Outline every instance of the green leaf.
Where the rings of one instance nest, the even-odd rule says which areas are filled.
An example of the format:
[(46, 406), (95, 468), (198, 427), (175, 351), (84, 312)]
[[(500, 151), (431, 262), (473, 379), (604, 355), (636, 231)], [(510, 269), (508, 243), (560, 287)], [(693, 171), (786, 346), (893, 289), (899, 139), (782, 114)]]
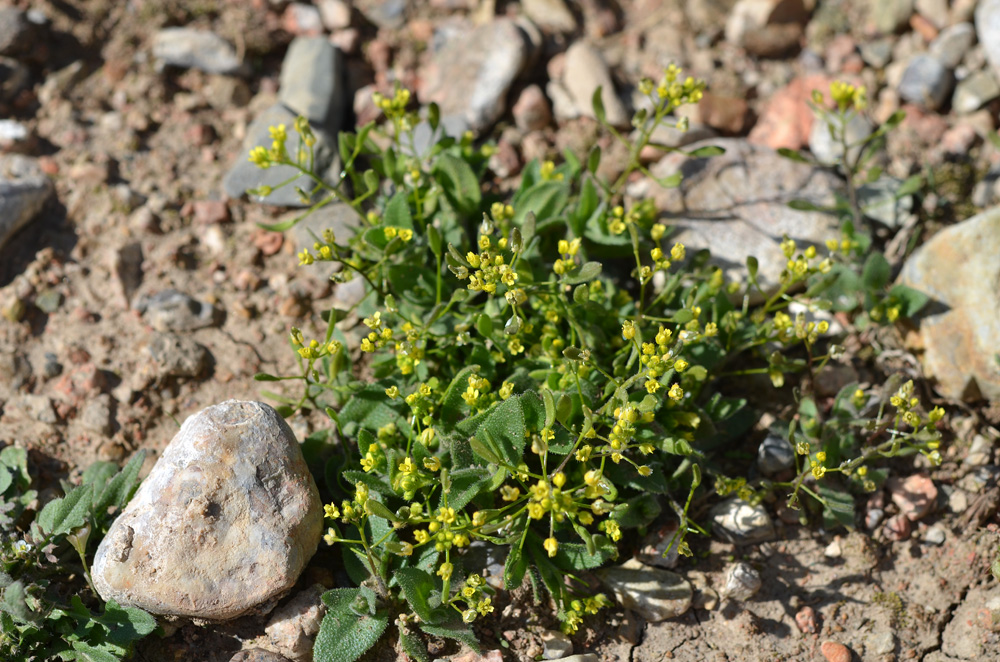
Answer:
[(437, 103), (432, 102), (427, 106), (428, 121), (432, 130), (432, 132), (437, 130), (437, 129), (440, 124), (440, 109)]
[(444, 153), (436, 160), (432, 168), (432, 174), (441, 186), (445, 196), (455, 209), (466, 215), (473, 215), (478, 209), (481, 202), (481, 193), (478, 179), (468, 164), (461, 159), (450, 154)]
[(901, 302), (902, 304), (901, 315), (905, 317), (912, 317), (918, 313), (930, 300), (928, 296), (920, 291), (904, 285), (896, 285), (890, 289), (889, 296)]
[(655, 180), (661, 187), (668, 188), (673, 188), (678, 186), (683, 179), (683, 175), (680, 171), (669, 176), (661, 178), (656, 178)]
[(834, 528), (839, 525), (853, 531), (854, 526), (854, 499), (848, 492), (832, 488), (825, 484), (821, 484), (817, 490), (824, 501), (824, 509), (823, 513), (824, 525), (829, 528)]
[(94, 513), (99, 523), (106, 517), (108, 509), (113, 507), (120, 511), (129, 501), (137, 488), (139, 481), (138, 476), (144, 462), (146, 453), (144, 449), (136, 453), (121, 471), (111, 478), (98, 495), (95, 491), (95, 498), (93, 504)]
[(570, 285), (592, 281), (600, 275), (602, 268), (601, 262), (590, 261), (583, 264), (575, 274), (568, 274), (562, 279), (562, 283)]
[(550, 428), (556, 419), (556, 403), (552, 392), (548, 389), (542, 389), (541, 392), (545, 410), (544, 427)]
[(388, 226), (409, 229), (413, 228), (412, 218), (409, 206), (407, 191), (398, 191), (390, 200), (386, 207), (383, 219), (383, 227)]
[(544, 222), (563, 213), (570, 193), (568, 181), (542, 181), (522, 192), (518, 192), (512, 203), (515, 209), (514, 223), (522, 224), (523, 241), (528, 242), (528, 233), (522, 222), (526, 217), (528, 213), (533, 213), (537, 222)]
[(351, 609), (351, 605), (361, 594), (361, 589), (351, 589), (343, 588), (330, 590), (323, 594), (322, 599), (328, 610), (322, 621), (313, 651), (313, 657), (316, 662), (353, 662), (374, 645), (386, 630), (388, 623), (388, 615), (378, 612), (374, 615), (358, 615)]
[(559, 565), (568, 566), (578, 570), (592, 569), (601, 566), (609, 560), (616, 557), (618, 552), (617, 546), (603, 535), (594, 535), (593, 540), (595, 547), (595, 553), (588, 552), (586, 544), (560, 542), (557, 551), (555, 558)]
[(811, 163), (808, 159), (797, 150), (786, 148), (779, 148), (777, 151), (779, 155), (790, 160), (802, 163)]
[(273, 382), (280, 381), (280, 378), (270, 374), (264, 372), (255, 374), (253, 378), (255, 381), (266, 382)]
[(120, 662), (121, 656), (112, 653), (105, 649), (96, 647), (84, 641), (79, 640), (75, 640), (71, 642), (73, 650), (81, 654), (75, 657), (76, 660), (83, 660), (89, 662)]
[(424, 622), (430, 622), (434, 620), (429, 602), (430, 592), (435, 583), (432, 576), (428, 573), (416, 567), (397, 568), (393, 576), (395, 580), (399, 585), (402, 591), (404, 599), (416, 615)]
[(503, 460), (511, 466), (516, 466), (522, 461), (522, 455), (525, 444), (525, 429), (524, 416), (519, 397), (511, 397), (492, 410), (487, 418), (476, 433), (476, 437), (495, 448)]
[(819, 206), (807, 200), (799, 199), (794, 199), (787, 203), (788, 207), (794, 210), (803, 211), (817, 211), (822, 212), (827, 211), (827, 209)]
[(388, 423), (395, 423), (400, 426), (405, 425), (405, 420), (399, 413), (386, 403), (388, 399), (382, 387), (371, 385), (363, 388), (356, 392), (340, 411), (339, 418), (342, 429), (346, 435), (353, 436), (356, 429), (363, 427), (375, 432)]
[(482, 313), (477, 317), (476, 327), (479, 334), (486, 338), (492, 336), (494, 328), (492, 319), (490, 315), (486, 313)]
[(29, 609), (25, 601), (26, 593), (23, 581), (19, 580), (10, 584), (4, 589), (2, 599), (0, 599), (0, 610), (9, 615), (17, 622), (24, 624), (32, 624), (36, 622), (39, 617)]
[(594, 145), (589, 152), (587, 160), (587, 170), (593, 174), (597, 172), (600, 164), (602, 153), (601, 149), (599, 145)]
[(56, 536), (66, 534), (84, 525), (92, 507), (93, 485), (82, 485), (73, 489), (64, 497), (50, 501), (37, 516), (36, 521), (40, 529), (49, 535)]
[(725, 153), (725, 149), (719, 146), (713, 145), (708, 145), (685, 153), (691, 157), (700, 158), (711, 157), (721, 155)]
[(108, 640), (116, 645), (127, 649), (131, 643), (151, 634), (158, 627), (155, 619), (152, 615), (141, 609), (129, 606), (123, 607), (113, 600), (109, 600), (102, 615), (95, 620), (108, 629)]
[(452, 482), (450, 494), (448, 496), (448, 505), (456, 510), (463, 508), (475, 498), (480, 492), (485, 491), (492, 480), (492, 476), (481, 468), (471, 467), (450, 472), (450, 478)]
[(522, 584), (527, 567), (527, 560), (524, 556), (520, 547), (515, 545), (511, 545), (505, 562), (504, 573), (504, 589), (511, 590), (518, 588)]
[(862, 280), (866, 288), (873, 290), (880, 290), (885, 287), (889, 280), (891, 273), (891, 268), (883, 253), (871, 252), (868, 257), (863, 268), (862, 275)]
[(417, 662), (432, 662), (425, 645), (421, 638), (415, 632), (409, 631), (400, 631), (400, 642), (404, 653)]
[(502, 464), (503, 462), (498, 453), (488, 446), (477, 437), (473, 437), (469, 439), (469, 443), (473, 451), (482, 458), (493, 464)]
[(598, 86), (593, 93), (591, 101), (594, 115), (598, 122), (602, 124), (606, 124), (606, 114), (602, 97), (602, 86)]
[(633, 528), (651, 523), (661, 513), (661, 505), (654, 495), (646, 493), (638, 495), (615, 507), (611, 515), (619, 524), (623, 528)]
[(439, 230), (434, 225), (428, 224), (426, 230), (429, 246), (436, 257), (440, 258), (442, 254), (442, 246), (443, 248), (442, 238)]
[(923, 176), (920, 174), (916, 174), (905, 180), (900, 186), (895, 193), (895, 197), (898, 199), (916, 193), (922, 188), (924, 180)]
[(747, 267), (750, 281), (755, 284), (757, 283), (757, 276), (759, 268), (759, 264), (757, 258), (753, 256), (748, 256), (746, 262)]
[(464, 644), (474, 651), (478, 653), (480, 649), (479, 643), (471, 628), (459, 622), (453, 623), (434, 625), (424, 623), (420, 624), (421, 629), (426, 633), (435, 636), (454, 640)]

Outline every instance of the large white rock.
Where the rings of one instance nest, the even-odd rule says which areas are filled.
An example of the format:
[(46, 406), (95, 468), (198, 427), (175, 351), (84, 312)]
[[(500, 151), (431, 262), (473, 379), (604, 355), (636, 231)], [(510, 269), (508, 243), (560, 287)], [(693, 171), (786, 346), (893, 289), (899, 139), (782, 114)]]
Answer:
[(95, 586), (103, 598), (159, 614), (218, 620), (233, 618), (275, 599), (292, 587), (316, 549), (321, 536), (323, 515), (319, 494), (291, 429), (271, 407), (262, 403), (231, 400), (208, 408), (188, 418), (98, 548), (92, 571)]

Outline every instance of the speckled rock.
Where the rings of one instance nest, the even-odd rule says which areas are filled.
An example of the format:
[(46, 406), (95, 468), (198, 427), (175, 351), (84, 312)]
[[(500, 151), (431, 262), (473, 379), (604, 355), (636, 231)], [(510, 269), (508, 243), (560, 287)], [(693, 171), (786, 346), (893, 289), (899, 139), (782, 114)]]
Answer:
[(922, 351), (922, 361), (925, 373), (935, 379), (937, 388), (945, 397), (973, 401), (982, 398), (1000, 402), (1000, 367), (995, 360), (1000, 336), (1000, 292), (996, 285), (1000, 278), (1000, 208), (994, 208), (943, 230), (935, 235), (906, 261), (898, 281), (930, 295), (931, 301), (912, 321), (917, 326), (907, 334), (906, 341), (910, 347)]
[(209, 73), (222, 74), (233, 74), (241, 71), (241, 62), (232, 45), (214, 33), (185, 27), (172, 27), (162, 29), (153, 36), (152, 55), (162, 64), (185, 68), (195, 68)]
[(833, 204), (840, 182), (833, 173), (785, 159), (769, 148), (751, 144), (742, 139), (714, 139), (686, 146), (691, 150), (710, 145), (722, 146), (727, 153), (716, 157), (694, 158), (678, 153), (668, 154), (650, 169), (657, 179), (681, 173), (684, 179), (678, 187), (666, 189), (647, 179), (629, 187), (629, 195), (634, 198), (651, 197), (663, 214), (663, 221), (676, 228), (669, 240), (685, 243), (689, 255), (700, 249), (711, 249), (713, 262), (722, 267), (728, 280), (742, 281), (746, 279), (746, 257), (753, 254), (759, 261), (759, 280), (765, 291), (775, 292), (787, 260), (779, 247), (784, 235), (795, 238), (802, 249), (811, 244), (822, 246), (828, 238), (840, 236), (836, 216), (815, 211), (798, 211), (787, 207), (792, 199), (806, 200), (820, 207)]
[(773, 524), (766, 510), (760, 505), (753, 505), (734, 497), (715, 505), (710, 512), (713, 525), (712, 531), (724, 540), (737, 544), (750, 544), (772, 539), (775, 534)]
[(690, 608), (693, 596), (691, 584), (678, 574), (665, 570), (648, 567), (636, 560), (631, 559), (622, 565), (600, 570), (596, 572), (601, 581), (612, 590), (621, 605), (635, 611), (649, 622), (657, 622), (682, 615)]
[(44, 174), (36, 161), (22, 155), (0, 155), (0, 249), (16, 233), (36, 217), (54, 190), (51, 180)]
[(135, 310), (142, 314), (146, 322), (157, 331), (189, 331), (212, 326), (220, 321), (221, 315), (210, 303), (198, 300), (184, 293), (169, 288), (153, 295), (141, 297), (134, 305)]
[(122, 514), (117, 518), (97, 550), (92, 570), (95, 585), (102, 598), (158, 614), (184, 616), (211, 620), (228, 620), (272, 602), (291, 588), (317, 547), (321, 536), (323, 512), (318, 492), (292, 431), (271, 407), (260, 403), (231, 400), (206, 409), (187, 419)]

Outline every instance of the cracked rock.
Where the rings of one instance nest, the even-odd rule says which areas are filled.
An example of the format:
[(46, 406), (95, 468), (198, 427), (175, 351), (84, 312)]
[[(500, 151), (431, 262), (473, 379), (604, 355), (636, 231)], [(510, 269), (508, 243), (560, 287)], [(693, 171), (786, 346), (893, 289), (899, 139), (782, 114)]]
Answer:
[(92, 571), (95, 586), (103, 598), (159, 614), (225, 621), (256, 609), (264, 610), (291, 588), (317, 548), (321, 536), (323, 513), (318, 491), (291, 429), (271, 407), (260, 403), (231, 400), (205, 409), (187, 419), (97, 550)]

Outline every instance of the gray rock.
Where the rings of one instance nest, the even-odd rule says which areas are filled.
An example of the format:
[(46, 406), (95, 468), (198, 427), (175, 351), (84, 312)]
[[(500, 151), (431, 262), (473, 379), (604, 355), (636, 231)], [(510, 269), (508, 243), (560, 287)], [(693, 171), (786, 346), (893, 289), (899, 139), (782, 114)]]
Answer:
[(110, 255), (110, 260), (111, 271), (114, 276), (121, 302), (125, 308), (130, 307), (131, 301), (142, 282), (143, 274), (142, 266), (143, 258), (141, 242), (131, 242), (114, 250)]
[(242, 64), (233, 46), (217, 35), (211, 32), (184, 27), (171, 27), (159, 30), (154, 36), (152, 50), (153, 55), (161, 64), (183, 68), (193, 68), (216, 74), (235, 74), (241, 72)]
[(713, 532), (726, 541), (736, 544), (743, 545), (763, 542), (774, 538), (775, 532), (772, 522), (767, 512), (762, 505), (752, 505), (736, 497), (732, 497), (713, 507), (710, 512), (713, 525)]
[(6, 119), (0, 119), (0, 148), (8, 152), (15, 148), (28, 142), (32, 135), (28, 128), (23, 124), (14, 120)]
[(1000, 96), (1000, 87), (994, 74), (989, 71), (978, 71), (958, 82), (952, 100), (952, 107), (955, 112), (961, 114), (973, 113)]
[(587, 42), (577, 41), (565, 53), (565, 70), (561, 83), (573, 101), (578, 114), (587, 117), (595, 117), (592, 104), (592, 98), (597, 88), (601, 87), (601, 97), (604, 107), (607, 121), (614, 126), (627, 126), (631, 118), (616, 92), (609, 68), (600, 50)]
[(542, 29), (554, 33), (570, 33), (575, 31), (577, 27), (576, 19), (563, 0), (522, 0), (521, 5), (526, 15)]
[(953, 70), (961, 63), (966, 54), (975, 42), (976, 38), (975, 29), (971, 23), (964, 22), (952, 25), (942, 30), (929, 46), (929, 53), (937, 58), (946, 67)]
[(982, 46), (985, 56), (991, 67), (994, 75), (1000, 77), (1000, 0), (979, 0), (975, 10), (974, 21), (978, 41)]
[[(810, 132), (809, 143), (809, 149), (820, 162), (830, 164), (841, 164), (844, 158), (844, 149), (839, 136), (832, 135), (828, 124), (823, 121), (814, 121)], [(864, 115), (857, 113), (852, 113), (846, 126), (847, 158), (848, 163), (856, 161), (862, 149), (862, 141), (872, 133), (873, 127), (869, 121)]]
[(112, 399), (110, 395), (106, 394), (99, 394), (85, 404), (80, 414), (80, 421), (83, 426), (89, 430), (105, 435), (110, 434), (112, 427)]
[(917, 327), (917, 337), (923, 350), (922, 361), (925, 373), (937, 381), (936, 387), (945, 397), (973, 401), (980, 398), (1000, 401), (1000, 366), (995, 359), (998, 349), (997, 340), (1000, 336), (1000, 290), (996, 285), (1000, 279), (1000, 208), (994, 208), (943, 230), (935, 235), (906, 261), (898, 281), (923, 292), (932, 300), (913, 320)]
[(858, 187), (858, 201), (866, 217), (891, 228), (897, 227), (913, 209), (913, 199), (911, 195), (897, 197), (897, 192), (904, 181), (885, 175), (877, 180)]
[(777, 435), (768, 435), (760, 445), (758, 449), (757, 460), (758, 469), (764, 474), (770, 476), (795, 467), (795, 450), (787, 439)]
[(231, 400), (204, 410), (186, 420), (122, 514), (117, 518), (97, 550), (91, 575), (102, 598), (163, 615), (174, 615), (211, 620), (227, 620), (266, 606), (291, 588), (316, 549), (322, 533), (323, 513), (318, 491), (291, 429), (271, 407), (260, 403)]
[(872, 26), (879, 32), (883, 34), (889, 34), (894, 33), (906, 26), (913, 13), (914, 5), (913, 0), (881, 0), (867, 5), (869, 12), (869, 20)]
[[(976, 494), (983, 490), (984, 487), (992, 482), (996, 481), (1000, 482), (1000, 466), (994, 465), (986, 465), (978, 468), (962, 477), (955, 485), (968, 493)], [(959, 512), (964, 509), (955, 509)]]
[(629, 189), (630, 198), (651, 197), (665, 218), (677, 230), (669, 239), (685, 243), (689, 254), (702, 249), (711, 249), (713, 262), (723, 268), (727, 280), (746, 281), (746, 256), (754, 255), (759, 261), (758, 279), (765, 291), (772, 293), (779, 287), (780, 274), (788, 262), (779, 245), (785, 234), (797, 241), (801, 250), (810, 244), (822, 247), (827, 238), (839, 236), (839, 225), (835, 216), (819, 212), (791, 210), (787, 205), (791, 199), (804, 199), (822, 207), (832, 205), (842, 184), (833, 173), (783, 158), (773, 150), (738, 139), (716, 139), (686, 146), (692, 150), (708, 145), (719, 145), (727, 151), (723, 156), (695, 158), (676, 153), (668, 154), (650, 169), (658, 179), (680, 173), (685, 177), (678, 187), (666, 190), (648, 179)]
[(923, 536), (924, 542), (934, 545), (939, 546), (945, 542), (946, 536), (945, 530), (940, 526), (932, 526), (927, 529)]
[(15, 407), (23, 412), (28, 417), (39, 422), (49, 424), (54, 424), (58, 422), (58, 418), (52, 404), (51, 400), (48, 396), (37, 394), (27, 394), (20, 397), (15, 403)]
[(146, 348), (156, 365), (156, 374), (159, 379), (165, 379), (173, 377), (183, 377), (187, 378), (200, 376), (208, 365), (209, 357), (208, 351), (204, 347), (188, 337), (172, 333), (156, 333)]
[(978, 433), (973, 439), (968, 452), (962, 463), (967, 466), (983, 466), (989, 464), (992, 458), (993, 442), (984, 435)]
[(542, 642), (543, 648), (542, 658), (546, 660), (553, 660), (564, 659), (573, 653), (573, 644), (570, 638), (562, 632), (554, 630), (547, 630), (542, 632), (540, 637)]
[(881, 69), (887, 66), (892, 60), (892, 54), (893, 42), (891, 38), (883, 38), (868, 40), (859, 45), (859, 51), (864, 62), (877, 69)]
[(41, 373), (44, 378), (49, 379), (53, 378), (61, 374), (63, 370), (63, 366), (59, 363), (56, 354), (47, 351), (44, 355), (44, 361)]
[(52, 182), (43, 172), (35, 160), (19, 155), (0, 155), (0, 248), (39, 213), (52, 194), (54, 189)]
[(321, 622), (326, 612), (326, 607), (321, 598), (326, 589), (317, 584), (299, 593), (286, 604), (276, 610), (265, 628), (271, 644), (291, 660), (311, 660), (314, 639), (319, 631)]
[(922, 105), (933, 110), (942, 106), (949, 96), (953, 88), (954, 82), (954, 77), (952, 73), (942, 62), (932, 55), (920, 54), (913, 57), (907, 65), (897, 90), (903, 100)]
[(190, 331), (216, 325), (220, 320), (220, 314), (212, 305), (175, 290), (170, 289), (151, 295), (141, 297), (136, 303), (134, 307), (156, 331)]
[(2, 7), (0, 11), (0, 55), (10, 55), (22, 52), (29, 48), (32, 40), (32, 25), (23, 11), (12, 7)]
[(298, 251), (305, 249), (313, 250), (314, 242), (322, 240), (323, 233), (327, 230), (332, 230), (338, 243), (345, 241), (354, 234), (356, 230), (361, 224), (361, 220), (357, 212), (349, 204), (338, 202), (332, 202), (307, 217), (294, 226), (291, 232), (292, 238)]
[[(316, 184), (304, 174), (297, 177), (298, 171), (290, 166), (278, 166), (262, 169), (250, 161), (248, 155), (253, 148), (259, 146), (270, 148), (273, 141), (268, 130), (272, 126), (285, 125), (288, 136), (286, 146), (290, 154), (295, 154), (299, 146), (299, 138), (292, 129), (297, 115), (282, 104), (276, 104), (259, 114), (250, 125), (240, 153), (235, 162), (224, 178), (223, 185), (226, 194), (233, 198), (241, 198), (249, 189), (265, 186), (275, 187), (292, 178), (291, 184), (275, 190), (266, 197), (255, 197), (257, 201), (278, 206), (301, 207), (311, 205), (314, 199), (304, 201), (296, 191), (296, 186), (309, 193)], [(334, 137), (323, 130), (314, 130), (317, 141), (315, 145), (315, 168), (321, 176), (326, 176), (328, 169), (336, 160)]]
[(620, 604), (624, 607), (635, 611), (647, 621), (658, 622), (682, 615), (690, 608), (693, 595), (691, 584), (678, 574), (669, 571), (647, 567), (633, 558), (621, 565), (600, 570), (596, 573), (601, 580), (615, 595)]
[(479, 132), (493, 124), (505, 112), (507, 91), (528, 61), (528, 43), (524, 33), (511, 19), (499, 18), (448, 40), (434, 55), (432, 67), (425, 72), (426, 83), (420, 97), (423, 103), (435, 102), (439, 105), (442, 116), (458, 115), (464, 118), (471, 130)]
[(298, 37), (292, 41), (283, 60), (280, 79), (279, 101), (292, 111), (307, 118), (314, 129), (322, 129), (334, 137), (340, 129), (347, 95), (343, 80), (343, 58), (340, 53), (327, 39), (320, 37)]
[(732, 565), (727, 569), (721, 593), (722, 597), (737, 601), (747, 601), (758, 592), (762, 584), (761, 576), (749, 563), (739, 562)]
[(366, 18), (378, 27), (393, 30), (401, 29), (406, 23), (406, 8), (408, 4), (407, 0), (380, 0), (377, 2), (365, 3), (359, 7)]
[(27, 357), (18, 350), (8, 347), (0, 351), (0, 398), (6, 399), (25, 385), (31, 377), (32, 367)]
[(51, 288), (45, 288), (38, 292), (35, 297), (35, 306), (45, 313), (50, 314), (58, 310), (62, 302), (62, 295), (57, 291)]

